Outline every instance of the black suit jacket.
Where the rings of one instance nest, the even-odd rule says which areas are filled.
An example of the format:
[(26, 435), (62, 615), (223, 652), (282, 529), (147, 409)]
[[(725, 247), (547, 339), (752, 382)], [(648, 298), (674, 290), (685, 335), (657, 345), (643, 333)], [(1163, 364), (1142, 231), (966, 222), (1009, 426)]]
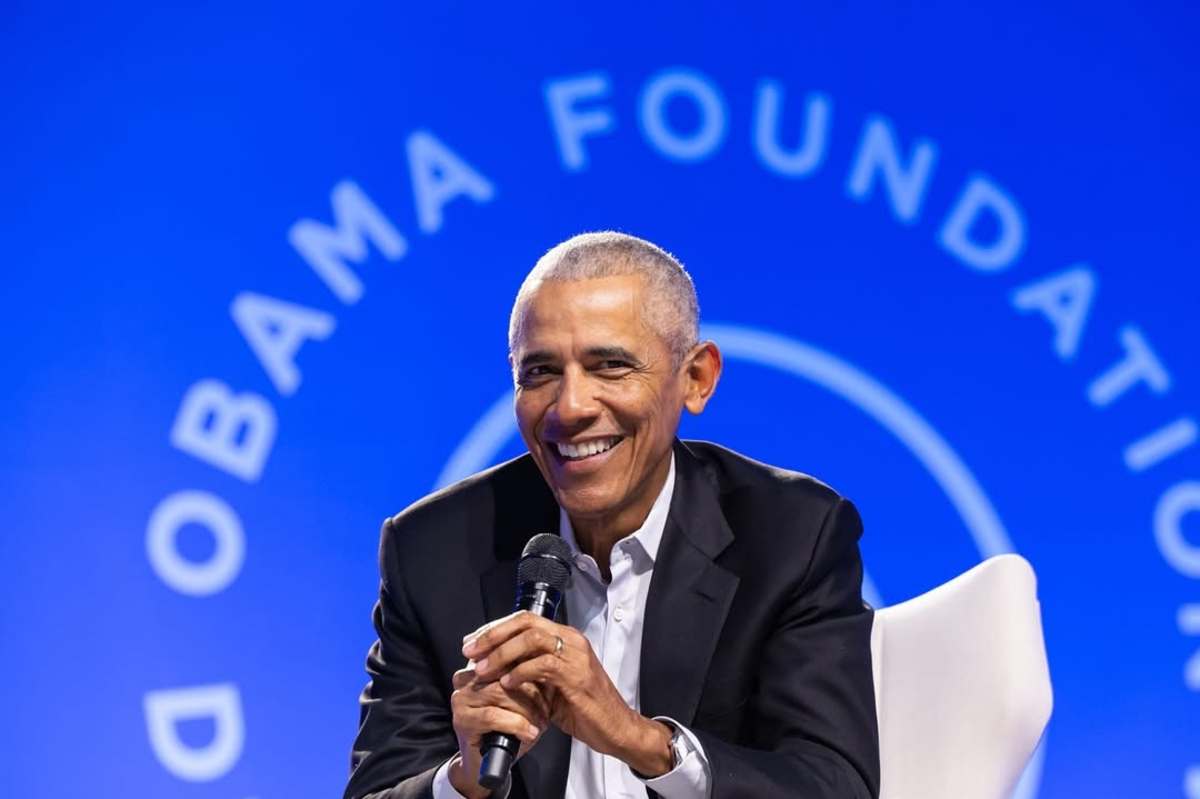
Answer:
[[(640, 679), (641, 713), (668, 716), (691, 728), (702, 743), (710, 765), (712, 797), (874, 797), (878, 795), (879, 761), (869, 641), (873, 614), (861, 600), (860, 520), (853, 505), (811, 477), (759, 464), (711, 443), (675, 442), (676, 486), (645, 607)], [(530, 536), (558, 530), (559, 508), (528, 454), (431, 495), (384, 523), (380, 542), (381, 588), (373, 619), (379, 637), (366, 660), (371, 680), (361, 696), (361, 725), (355, 742), (346, 799), (429, 797), (435, 770), (458, 751), (449, 706), (452, 673), (464, 665), (461, 636), (513, 610), (517, 559)], [(553, 726), (515, 767), (511, 799), (564, 796), (571, 740)]]

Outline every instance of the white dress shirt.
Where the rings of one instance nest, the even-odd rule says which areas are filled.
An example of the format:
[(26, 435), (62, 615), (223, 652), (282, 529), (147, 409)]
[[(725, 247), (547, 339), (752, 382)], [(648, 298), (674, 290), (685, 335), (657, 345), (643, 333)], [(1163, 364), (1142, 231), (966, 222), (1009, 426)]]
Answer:
[[(560, 534), (573, 551), (575, 568), (564, 599), (570, 624), (584, 634), (614, 685), (629, 706), (640, 711), (640, 657), (645, 606), (656, 557), (665, 528), (675, 484), (675, 462), (672, 454), (666, 481), (641, 528), (614, 544), (610, 556), (611, 581), (605, 584), (595, 559), (579, 550), (567, 513), (560, 510)], [(656, 717), (678, 728), (689, 744), (687, 755), (671, 772), (646, 780), (635, 775), (628, 765), (614, 757), (599, 754), (578, 740), (572, 740), (565, 799), (618, 799), (647, 797), (647, 786), (666, 799), (708, 799), (711, 769), (699, 740), (687, 729), (667, 717)], [(461, 796), (449, 782), (447, 763), (436, 772), (433, 784), (434, 799), (453, 799)]]

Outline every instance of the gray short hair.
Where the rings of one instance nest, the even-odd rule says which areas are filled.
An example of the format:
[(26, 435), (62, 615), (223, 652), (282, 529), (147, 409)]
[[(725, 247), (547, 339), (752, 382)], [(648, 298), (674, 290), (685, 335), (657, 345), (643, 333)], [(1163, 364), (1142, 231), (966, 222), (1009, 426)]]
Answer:
[(644, 313), (647, 324), (660, 335), (678, 366), (698, 339), (699, 305), (693, 281), (679, 260), (660, 247), (646, 240), (628, 234), (612, 231), (581, 233), (555, 246), (539, 259), (520, 287), (511, 312), (508, 336), (509, 350), (512, 354), (524, 305), (541, 284), (548, 281), (572, 281), (624, 275), (641, 275), (651, 299), (645, 305)]

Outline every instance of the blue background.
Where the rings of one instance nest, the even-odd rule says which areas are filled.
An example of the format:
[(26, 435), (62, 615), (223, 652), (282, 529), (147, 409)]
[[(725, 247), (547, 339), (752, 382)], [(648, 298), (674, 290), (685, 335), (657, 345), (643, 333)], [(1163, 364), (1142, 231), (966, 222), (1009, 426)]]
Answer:
[[(1179, 633), (1175, 613), (1200, 587), (1168, 566), (1154, 543), (1152, 514), (1164, 490), (1200, 475), (1200, 445), (1137, 474), (1121, 461), (1127, 444), (1197, 407), (1200, 279), (1197, 16), (1190, 4), (846, 3), (806, 6), (661, 5), (265, 4), (10, 6), (2, 26), (5, 278), (0, 497), (9, 523), (1, 538), (0, 794), (214, 797), (338, 796), (345, 779), (376, 582), (378, 523), (428, 491), (465, 434), (508, 387), (504, 334), (511, 300), (524, 273), (546, 247), (582, 229), (619, 228), (662, 243), (690, 267), (706, 320), (768, 330), (834, 353), (899, 394), (951, 444), (983, 486), (1015, 545), (1037, 569), (1056, 701), (1039, 796), (1182, 796), (1185, 768), (1200, 760), (1199, 698), (1185, 687), (1182, 668), (1200, 643)], [(908, 450), (858, 409), (812, 384), (732, 358), (711, 410), (683, 431), (825, 479), (857, 502), (866, 521), (865, 561), (884, 599), (899, 602), (949, 579), (980, 559), (961, 519)], [(246, 529), (246, 564), (230, 588), (206, 599), (179, 595), (156, 576), (145, 555), (146, 520), (161, 499), (183, 488), (211, 491), (233, 506)], [(184, 783), (156, 763), (141, 708), (146, 691), (229, 681), (240, 687), (247, 744), (234, 770), (210, 783)], [(249, 485), (172, 447), (167, 437), (186, 389), (205, 377), (266, 396), (278, 413), (279, 433), (260, 481)], [(331, 220), (330, 189), (351, 177), (408, 238), (407, 257), (357, 266), (366, 294), (355, 306), (342, 306), (286, 241), (298, 219)], [(637, 94), (658, 71), (679, 65), (706, 75), (727, 101), (729, 136), (713, 157), (687, 165), (664, 158), (638, 130)], [(981, 172), (1010, 193), (1026, 214), (1027, 248), (1012, 267), (990, 275), (969, 269), (937, 245), (937, 232), (969, 175)], [(228, 315), (232, 297), (247, 289), (333, 313), (337, 331), (298, 353), (303, 382), (294, 396), (280, 397)], [(844, 189), (866, 116), (888, 117), (904, 147), (927, 136), (939, 155), (916, 223), (898, 223), (880, 186), (866, 203)], [(752, 138), (754, 88), (766, 77), (786, 86), (784, 142), (799, 136), (801, 97), (820, 90), (833, 102), (826, 162), (806, 179), (782, 179), (756, 160)], [(496, 185), (493, 202), (454, 201), (435, 235), (419, 232), (403, 142), (416, 129), (429, 130)], [(545, 82), (596, 70), (610, 76), (615, 130), (587, 141), (589, 168), (564, 170), (544, 102)], [(1045, 320), (1013, 310), (1012, 291), (1080, 261), (1092, 265), (1100, 286), (1074, 362), (1059, 361)], [(1086, 386), (1121, 357), (1117, 331), (1128, 322), (1140, 328), (1174, 379), (1164, 395), (1139, 386), (1102, 410), (1088, 404)], [(211, 540), (191, 529), (180, 544), (196, 560), (211, 554)], [(691, 125), (686, 107), (672, 110), (680, 131)]]

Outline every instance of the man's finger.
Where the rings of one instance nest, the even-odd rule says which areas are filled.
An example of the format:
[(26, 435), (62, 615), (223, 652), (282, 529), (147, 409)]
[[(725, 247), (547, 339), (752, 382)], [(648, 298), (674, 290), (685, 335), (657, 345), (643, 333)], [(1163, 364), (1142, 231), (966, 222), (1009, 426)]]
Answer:
[(462, 638), (464, 645), (469, 641), (474, 639), (483, 633), (513, 618), (518, 614), (527, 611), (515, 611), (506, 616), (487, 622), (479, 627), (475, 630), (463, 636)]
[(533, 625), (541, 623), (553, 623), (528, 611), (519, 611), (499, 621), (495, 626), (482, 628), (478, 635), (468, 639), (464, 645), (462, 651), (465, 657), (474, 658), (484, 655), (493, 648)]
[(475, 738), (489, 732), (498, 732), (514, 735), (526, 743), (535, 742), (541, 730), (519, 713), (493, 705), (483, 707), (463, 708), (457, 715), (458, 723)]
[(532, 657), (552, 653), (556, 646), (558, 635), (537, 625), (532, 625), (486, 652), (485, 656), (476, 662), (475, 669), (480, 679), (493, 679), (507, 671), (515, 664)]
[(505, 688), (497, 683), (492, 683), (495, 689), (504, 692), (508, 700), (517, 704), (526, 716), (537, 725), (543, 725), (548, 722), (551, 714), (549, 701), (540, 687), (531, 683), (525, 683), (509, 688)]
[(518, 712), (535, 723), (550, 718), (550, 703), (538, 686), (531, 684), (519, 685), (512, 688), (505, 688), (497, 682), (472, 681), (456, 689), (451, 696), (452, 706), (461, 708), (495, 706), (501, 707)]
[(499, 684), (506, 689), (511, 689), (526, 683), (551, 686), (557, 688), (564, 673), (566, 661), (557, 655), (553, 654), (546, 654), (538, 657), (523, 661), (502, 677)]
[(473, 664), (467, 664), (469, 665), (455, 672), (452, 678), (452, 687), (456, 690), (463, 688), (471, 683), (476, 678), (476, 673)]

